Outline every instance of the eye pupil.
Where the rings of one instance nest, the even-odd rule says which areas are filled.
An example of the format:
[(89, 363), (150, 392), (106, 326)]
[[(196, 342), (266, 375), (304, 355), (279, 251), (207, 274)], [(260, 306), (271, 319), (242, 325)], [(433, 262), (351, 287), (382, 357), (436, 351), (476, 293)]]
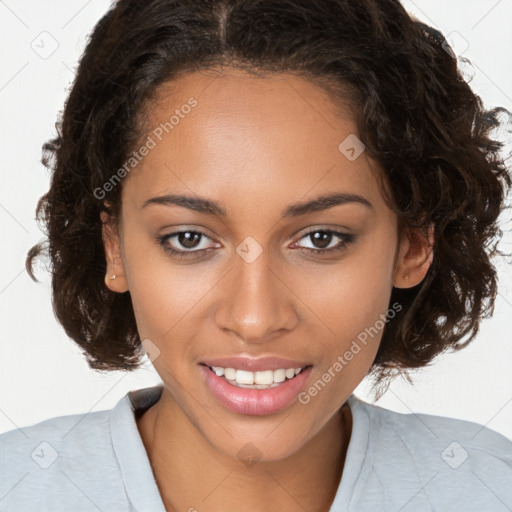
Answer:
[(197, 240), (193, 240), (199, 238), (202, 236), (200, 233), (192, 232), (182, 232), (178, 234), (178, 240), (180, 244), (184, 247), (188, 249), (190, 249), (194, 248), (197, 244), (196, 245)]
[(328, 246), (331, 241), (332, 235), (333, 234), (322, 231), (318, 231), (311, 234), (313, 240), (317, 245), (320, 241), (320, 248), (324, 248)]

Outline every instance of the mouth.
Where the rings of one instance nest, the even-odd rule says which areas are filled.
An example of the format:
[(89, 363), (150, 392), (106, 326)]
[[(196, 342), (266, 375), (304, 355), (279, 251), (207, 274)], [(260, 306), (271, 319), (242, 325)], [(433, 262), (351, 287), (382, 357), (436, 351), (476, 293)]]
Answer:
[(232, 385), (240, 388), (251, 389), (271, 389), (279, 386), (283, 383), (293, 379), (312, 365), (307, 365), (302, 367), (292, 368), (282, 368), (274, 370), (263, 370), (254, 372), (246, 370), (236, 369), (230, 367), (212, 366), (201, 363), (204, 366), (211, 372), (217, 376), (222, 378)]
[(296, 368), (281, 368), (253, 371), (211, 365), (200, 362), (203, 381), (210, 393), (220, 405), (232, 412), (247, 415), (266, 415), (278, 412), (290, 406), (297, 398), (299, 394), (306, 384), (311, 373), (312, 365), (297, 366)]

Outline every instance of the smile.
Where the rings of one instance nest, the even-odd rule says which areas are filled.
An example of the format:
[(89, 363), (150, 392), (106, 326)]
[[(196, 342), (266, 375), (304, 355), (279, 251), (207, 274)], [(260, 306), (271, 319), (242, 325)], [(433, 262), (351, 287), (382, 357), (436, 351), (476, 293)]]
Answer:
[(233, 412), (250, 415), (264, 415), (277, 412), (288, 406), (293, 402), (304, 387), (312, 369), (311, 365), (295, 368), (268, 370), (252, 371), (199, 364), (204, 381), (209, 391), (222, 406)]

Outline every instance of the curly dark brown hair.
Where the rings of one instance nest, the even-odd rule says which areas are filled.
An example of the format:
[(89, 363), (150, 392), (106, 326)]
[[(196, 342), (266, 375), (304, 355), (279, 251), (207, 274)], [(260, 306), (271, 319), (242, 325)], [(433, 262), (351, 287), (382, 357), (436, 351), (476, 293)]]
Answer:
[(427, 365), (438, 353), (466, 346), (477, 334), (481, 318), (492, 315), (497, 288), (497, 272), (490, 259), (501, 252), (496, 247), (502, 234), (498, 222), (512, 181), (501, 152), (504, 143), (490, 137), (493, 129), (500, 126), (499, 115), (504, 109), (485, 110), (481, 99), (471, 90), (441, 33), (411, 18), (397, 0), (118, 0), (95, 26), (82, 57), (62, 114), (55, 126), (58, 135), (44, 144), (42, 163), (52, 171), (50, 189), (39, 201), (36, 212), (38, 221), (43, 221), (47, 240), (30, 248), (25, 266), (34, 281), (33, 260), (46, 250), (51, 260), (54, 313), (68, 335), (82, 348), (90, 367), (97, 370), (133, 370), (142, 364), (141, 346), (129, 292), (118, 294), (104, 286), (106, 267), (100, 212), (105, 211), (116, 221), (120, 211), (121, 186), (114, 186), (99, 199), (97, 191), (121, 168), (142, 138), (145, 111), (161, 85), (187, 72), (225, 66), (257, 73), (293, 73), (328, 91), (335, 100), (352, 104), (360, 137), (369, 153), (383, 168), (381, 187), (390, 208), (398, 215), (398, 227), (434, 228), (433, 261), (423, 281), (412, 289), (393, 289), (390, 303), (399, 302), (403, 310), (387, 323), (371, 372), (379, 379)]

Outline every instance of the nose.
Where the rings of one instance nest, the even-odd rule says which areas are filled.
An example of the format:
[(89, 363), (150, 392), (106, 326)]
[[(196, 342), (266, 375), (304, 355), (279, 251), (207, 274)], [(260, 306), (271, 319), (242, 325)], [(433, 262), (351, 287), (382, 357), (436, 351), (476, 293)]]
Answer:
[(259, 257), (250, 263), (241, 258), (237, 258), (234, 264), (234, 268), (225, 276), (220, 298), (216, 297), (218, 301), (214, 319), (221, 330), (233, 332), (248, 343), (262, 343), (280, 334), (294, 329), (300, 320), (293, 303), (298, 299), (293, 292), (293, 283), (288, 283), (285, 274), (281, 266), (270, 263), (264, 250)]

